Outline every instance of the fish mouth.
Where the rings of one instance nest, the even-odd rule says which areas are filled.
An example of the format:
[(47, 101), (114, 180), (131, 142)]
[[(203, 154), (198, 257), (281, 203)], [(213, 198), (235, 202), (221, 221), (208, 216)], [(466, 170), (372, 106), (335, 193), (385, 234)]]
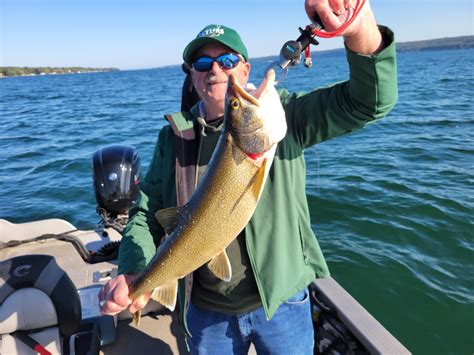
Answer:
[(230, 85), (229, 88), (230, 93), (236, 96), (244, 99), (255, 106), (260, 107), (259, 99), (261, 96), (270, 85), (274, 85), (275, 81), (275, 71), (272, 69), (266, 73), (266, 76), (257, 89), (251, 93), (247, 91), (239, 84), (236, 76), (232, 72), (229, 76)]

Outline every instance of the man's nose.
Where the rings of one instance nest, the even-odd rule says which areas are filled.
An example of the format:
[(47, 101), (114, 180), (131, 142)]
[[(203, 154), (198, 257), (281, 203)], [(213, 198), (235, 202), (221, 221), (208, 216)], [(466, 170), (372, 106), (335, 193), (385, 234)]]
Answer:
[(214, 72), (218, 72), (222, 71), (222, 70), (219, 65), (216, 61), (213, 61), (211, 68), (211, 71)]

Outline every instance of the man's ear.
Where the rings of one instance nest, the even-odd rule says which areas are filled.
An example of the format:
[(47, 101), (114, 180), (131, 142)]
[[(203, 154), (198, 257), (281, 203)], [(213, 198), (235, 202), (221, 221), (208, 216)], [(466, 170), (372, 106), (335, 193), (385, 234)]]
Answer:
[(182, 65), (182, 69), (184, 73), (189, 74), (191, 69), (191, 65), (187, 63), (183, 63)]
[(251, 65), (249, 62), (245, 62), (244, 64), (243, 62), (244, 68), (244, 82), (246, 83), (248, 82), (250, 73)]

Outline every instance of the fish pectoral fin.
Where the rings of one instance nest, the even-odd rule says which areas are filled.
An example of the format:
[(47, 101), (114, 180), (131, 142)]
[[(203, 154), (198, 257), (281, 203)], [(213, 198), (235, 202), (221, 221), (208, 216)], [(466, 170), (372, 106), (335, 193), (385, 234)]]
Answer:
[(152, 293), (151, 298), (161, 304), (167, 308), (171, 311), (174, 311), (177, 299), (178, 286), (178, 282), (177, 280), (170, 283), (158, 287), (154, 289)]
[(215, 276), (224, 281), (229, 282), (231, 278), (232, 273), (230, 261), (227, 255), (225, 250), (220, 253), (211, 259), (208, 264), (208, 268), (212, 271)]
[(160, 224), (163, 228), (166, 234), (170, 235), (176, 228), (179, 223), (179, 218), (181, 214), (180, 212), (181, 208), (179, 207), (172, 207), (170, 208), (162, 209), (156, 212), (155, 216)]
[(256, 172), (251, 181), (252, 191), (257, 201), (258, 201), (263, 190), (264, 185), (267, 174), (266, 173), (268, 159), (265, 158), (261, 166)]

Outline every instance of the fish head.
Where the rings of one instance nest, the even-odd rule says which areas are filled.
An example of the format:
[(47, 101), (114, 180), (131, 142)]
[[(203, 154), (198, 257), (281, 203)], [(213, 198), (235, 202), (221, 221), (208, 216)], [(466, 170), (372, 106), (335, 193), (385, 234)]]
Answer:
[(238, 147), (247, 154), (263, 154), (284, 138), (286, 134), (287, 128), (285, 113), (281, 103), (279, 95), (275, 87), (275, 71), (269, 70), (258, 88), (254, 90), (247, 90), (239, 84), (236, 76), (231, 73), (229, 77), (228, 88), (226, 96), (225, 115), (225, 128), (232, 136)]

